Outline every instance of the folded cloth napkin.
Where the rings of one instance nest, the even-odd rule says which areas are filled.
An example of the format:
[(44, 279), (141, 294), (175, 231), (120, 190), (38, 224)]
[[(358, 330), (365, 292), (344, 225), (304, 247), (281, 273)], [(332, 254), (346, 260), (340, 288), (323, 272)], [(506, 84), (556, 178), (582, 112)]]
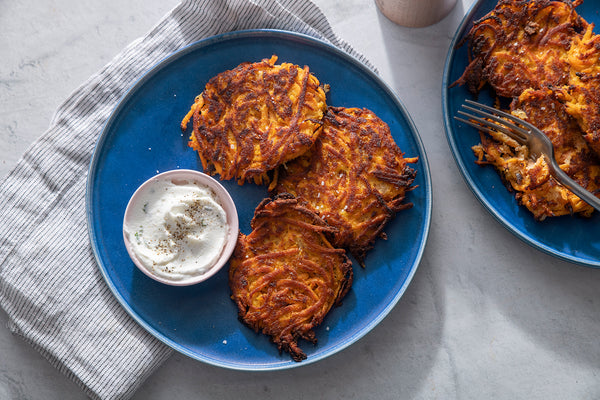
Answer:
[(0, 305), (9, 316), (9, 329), (24, 338), (56, 367), (76, 382), (92, 399), (129, 399), (147, 377), (170, 356), (172, 350), (142, 329), (121, 307), (103, 280), (96, 264), (87, 233), (85, 199), (87, 169), (97, 140), (105, 122), (123, 94), (147, 70), (167, 55), (197, 40), (223, 32), (257, 28), (270, 28), (296, 31), (322, 39), (348, 52), (372, 68), (367, 60), (334, 34), (326, 18), (310, 0), (198, 0), (183, 2), (167, 15), (144, 37), (133, 42), (100, 71), (85, 82), (57, 110), (48, 129), (24, 155), (0, 186)]

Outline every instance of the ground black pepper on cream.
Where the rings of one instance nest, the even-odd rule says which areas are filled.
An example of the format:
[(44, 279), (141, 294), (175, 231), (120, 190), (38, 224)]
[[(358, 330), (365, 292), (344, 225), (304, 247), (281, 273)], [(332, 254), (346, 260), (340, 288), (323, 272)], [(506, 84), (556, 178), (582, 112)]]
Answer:
[(139, 197), (137, 206), (132, 211), (125, 224), (124, 229), (133, 250), (139, 260), (149, 272), (163, 279), (175, 281), (184, 281), (207, 273), (222, 253), (229, 229), (225, 212), (212, 189), (194, 182), (165, 180), (158, 180)]

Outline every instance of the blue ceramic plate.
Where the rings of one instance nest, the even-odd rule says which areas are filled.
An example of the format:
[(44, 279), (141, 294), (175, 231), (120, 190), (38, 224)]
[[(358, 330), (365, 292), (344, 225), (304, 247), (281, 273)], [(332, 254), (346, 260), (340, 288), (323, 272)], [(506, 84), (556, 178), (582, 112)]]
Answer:
[[(393, 91), (373, 73), (353, 58), (331, 46), (306, 36), (286, 32), (261, 30), (229, 33), (204, 40), (175, 53), (151, 69), (123, 98), (108, 121), (98, 143), (88, 172), (87, 207), (90, 239), (101, 271), (114, 294), (126, 310), (150, 333), (179, 352), (209, 364), (240, 370), (272, 370), (296, 367), (317, 361), (345, 348), (366, 334), (384, 318), (401, 297), (412, 278), (423, 254), (431, 219), (431, 184), (426, 155), (412, 121)], [(170, 287), (154, 281), (138, 271), (128, 257), (122, 238), (122, 219), (128, 200), (140, 184), (157, 173), (176, 168), (202, 169), (198, 157), (187, 145), (188, 134), (181, 134), (179, 123), (210, 77), (244, 62), (270, 58), (273, 53), (279, 56), (279, 61), (307, 65), (320, 81), (331, 85), (328, 101), (330, 105), (368, 107), (388, 123), (399, 147), (409, 156), (418, 156), (416, 187), (407, 197), (415, 207), (401, 212), (386, 229), (388, 241), (380, 240), (366, 258), (367, 269), (356, 266), (354, 286), (340, 307), (333, 309), (316, 332), (318, 344), (300, 343), (309, 358), (301, 363), (292, 362), (288, 354), (281, 354), (266, 336), (257, 333), (238, 322), (236, 306), (231, 299), (227, 279), (227, 266), (209, 281), (189, 287)], [(234, 182), (224, 182), (238, 208), (241, 232), (249, 233), (254, 209), (267, 194), (266, 188), (250, 184), (239, 186)]]
[[(448, 87), (462, 75), (468, 60), (467, 45), (458, 46), (461, 40), (471, 28), (473, 22), (486, 14), (495, 7), (497, 0), (483, 0), (476, 2), (461, 24), (452, 42), (447, 58), (443, 77), (442, 100), (445, 126), (447, 138), (455, 159), (467, 183), (475, 195), (494, 217), (511, 232), (530, 245), (558, 258), (590, 267), (600, 267), (600, 215), (594, 213), (593, 218), (567, 217), (548, 218), (544, 221), (535, 221), (530, 212), (524, 207), (518, 205), (513, 195), (506, 189), (499, 176), (491, 166), (482, 167), (475, 164), (475, 157), (470, 147), (479, 143), (479, 136), (476, 130), (453, 119), (464, 100), (474, 98), (464, 86)], [(600, 1), (587, 0), (576, 10), (589, 22), (593, 22), (600, 26), (600, 18), (598, 11)], [(492, 100), (487, 90), (482, 90), (477, 101), (492, 105)]]

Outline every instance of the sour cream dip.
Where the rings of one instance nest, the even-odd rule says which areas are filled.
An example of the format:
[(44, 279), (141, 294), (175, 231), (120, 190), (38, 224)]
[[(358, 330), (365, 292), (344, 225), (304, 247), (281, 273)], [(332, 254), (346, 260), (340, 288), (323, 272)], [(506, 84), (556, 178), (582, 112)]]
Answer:
[(222, 257), (228, 243), (230, 251), (234, 247), (229, 243), (233, 237), (237, 238), (237, 216), (235, 220), (235, 227), (230, 226), (229, 216), (231, 205), (223, 206), (223, 193), (217, 193), (218, 183), (203, 173), (201, 182), (193, 176), (180, 176), (198, 171), (176, 170), (160, 174), (148, 181), (138, 189), (130, 201), (125, 214), (123, 229), (126, 246), (132, 259), (145, 274), (161, 282), (179, 285), (195, 283), (211, 273), (213, 268), (220, 268), (227, 260), (231, 252)]

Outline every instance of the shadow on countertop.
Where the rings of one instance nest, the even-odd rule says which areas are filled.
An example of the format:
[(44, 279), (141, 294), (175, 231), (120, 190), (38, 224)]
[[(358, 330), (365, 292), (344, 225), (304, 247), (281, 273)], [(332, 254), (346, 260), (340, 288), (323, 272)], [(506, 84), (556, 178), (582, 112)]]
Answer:
[[(424, 385), (428, 374), (438, 355), (444, 319), (443, 308), (434, 302), (444, 288), (432, 286), (433, 282), (426, 262), (422, 262), (409, 286), (397, 305), (378, 326), (351, 346), (321, 361), (301, 367), (280, 371), (250, 372), (227, 370), (197, 362), (177, 353), (162, 366), (160, 373), (154, 375), (165, 382), (158, 381), (150, 377), (133, 399), (147, 398), (150, 392), (154, 398), (162, 398), (161, 391), (166, 396), (180, 384), (187, 392), (196, 389), (203, 399), (340, 399), (363, 398), (382, 399), (415, 398)], [(367, 398), (367, 393), (360, 389), (369, 387)]]
[[(512, 354), (526, 361), (528, 365), (511, 364), (516, 368), (510, 375), (540, 373), (555, 359), (558, 363), (556, 368), (572, 365), (587, 371), (597, 371), (600, 367), (600, 342), (598, 336), (600, 325), (600, 271), (556, 259), (522, 242), (501, 226), (478, 202), (465, 184), (455, 164), (444, 133), (440, 96), (444, 63), (453, 36), (466, 12), (460, 1), (450, 15), (437, 24), (426, 28), (413, 29), (397, 26), (379, 13), (380, 24), (392, 75), (390, 82), (414, 120), (429, 157), (433, 183), (434, 205), (428, 255), (435, 271), (431, 274), (435, 287), (446, 287), (444, 291), (436, 294), (436, 302), (447, 308), (442, 314), (451, 319), (439, 323), (451, 332), (447, 350), (459, 359), (457, 367), (465, 366), (469, 361), (463, 351), (477, 353), (469, 347), (480, 346), (482, 350), (493, 352), (509, 367)], [(461, 324), (461, 329), (472, 330), (465, 337), (474, 337), (473, 332), (482, 333), (478, 343), (462, 343), (456, 329)], [(481, 320), (457, 315), (450, 308), (459, 303), (473, 315), (481, 314)], [(520, 350), (543, 348), (543, 362), (534, 354), (519, 354)], [(413, 70), (410, 81), (398, 71), (409, 69)], [(455, 216), (448, 213), (452, 207), (457, 208)], [(490, 366), (488, 373), (493, 373), (498, 366)], [(449, 257), (443, 252), (462, 253)], [(469, 215), (469, 220), (460, 220), (461, 215)], [(500, 378), (487, 375), (491, 382)], [(399, 41), (406, 42), (400, 47), (396, 46)], [(393, 68), (403, 62), (403, 68)], [(580, 388), (588, 383), (580, 381)], [(507, 328), (507, 332), (494, 330)]]

